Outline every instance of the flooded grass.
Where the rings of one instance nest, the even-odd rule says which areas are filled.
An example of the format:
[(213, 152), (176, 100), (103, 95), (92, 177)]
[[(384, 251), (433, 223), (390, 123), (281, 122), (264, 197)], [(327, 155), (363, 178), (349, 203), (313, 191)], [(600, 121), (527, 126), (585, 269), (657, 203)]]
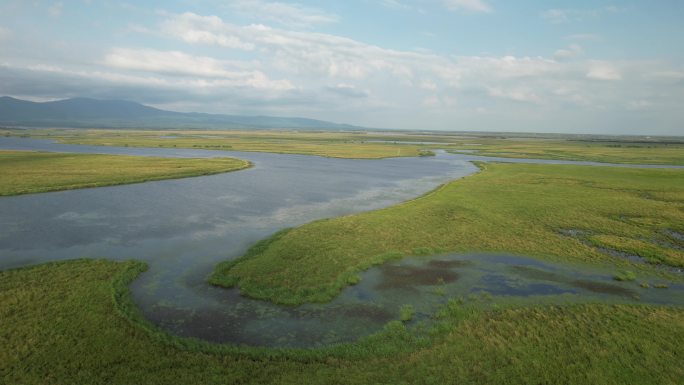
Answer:
[(684, 309), (656, 306), (598, 305), (539, 306), (478, 310), (465, 301), (450, 300), (436, 317), (438, 324), (428, 332), (429, 338), (414, 338), (408, 328), (397, 321), (391, 322), (380, 332), (356, 343), (323, 349), (263, 349), (212, 344), (170, 336), (147, 324), (132, 305), (126, 286), (145, 266), (136, 262), (118, 263), (102, 260), (79, 260), (45, 264), (0, 272), (0, 375), (3, 383), (14, 384), (211, 384), (239, 383), (250, 384), (315, 384), (424, 383), (427, 377), (434, 383), (518, 383), (533, 382), (610, 384), (621, 383), (678, 383), (684, 374), (680, 358), (684, 353)]
[(358, 304), (356, 305), (346, 306), (341, 309), (338, 314), (331, 315), (331, 317), (335, 316), (339, 316), (351, 318), (357, 318), (365, 320), (369, 320), (378, 323), (386, 323), (394, 319), (395, 315), (387, 310), (376, 305), (368, 304)]
[(514, 265), (509, 267), (511, 271), (526, 278), (537, 280), (541, 280), (555, 282), (563, 282), (567, 281), (567, 278), (560, 274), (555, 273), (543, 270), (528, 266)]
[(458, 273), (442, 269), (417, 267), (413, 266), (396, 266), (390, 265), (381, 267), (382, 276), (382, 280), (376, 287), (381, 290), (392, 289), (398, 289), (411, 288), (415, 286), (430, 285), (434, 285), (452, 282), (458, 280)]
[(428, 262), (428, 266), (432, 268), (439, 269), (450, 269), (468, 266), (472, 264), (472, 261), (458, 260), (447, 260), (433, 259)]
[(571, 282), (571, 285), (580, 288), (591, 291), (596, 293), (613, 295), (626, 297), (633, 298), (638, 298), (638, 294), (631, 290), (624, 288), (620, 286), (603, 283), (595, 281), (583, 280), (576, 280)]

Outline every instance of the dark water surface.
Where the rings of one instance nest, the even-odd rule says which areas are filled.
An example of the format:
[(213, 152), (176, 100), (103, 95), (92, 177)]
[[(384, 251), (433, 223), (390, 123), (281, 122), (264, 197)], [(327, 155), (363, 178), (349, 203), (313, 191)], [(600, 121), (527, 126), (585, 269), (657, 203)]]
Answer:
[[(7, 149), (181, 157), (233, 156), (254, 162), (250, 169), (218, 175), (117, 186), (0, 198), (0, 269), (54, 260), (87, 257), (144, 260), (151, 268), (131, 285), (133, 296), (147, 318), (172, 333), (215, 341), (272, 346), (315, 346), (350, 341), (379, 330), (388, 320), (397, 319), (400, 305), (412, 303), (420, 315), (430, 314), (450, 296), (474, 295), (484, 291), (495, 295), (523, 297), (558, 294), (625, 301), (684, 304), (682, 288), (639, 290), (632, 284), (612, 282), (610, 273), (596, 274), (519, 257), (501, 256), (445, 256), (407, 260), (364, 271), (360, 284), (346, 289), (331, 303), (286, 307), (242, 298), (237, 291), (211, 287), (204, 280), (216, 263), (242, 255), (250, 245), (280, 229), (303, 224), (311, 220), (384, 207), (418, 196), (449, 180), (469, 175), (477, 170), (468, 160), (481, 158), (440, 152), (435, 157), (358, 160), (264, 153), (157, 148), (127, 148), (55, 144), (46, 140), (0, 137), (0, 149)], [(596, 164), (591, 162), (539, 161), (545, 163)], [(534, 160), (500, 159), (515, 162)]]

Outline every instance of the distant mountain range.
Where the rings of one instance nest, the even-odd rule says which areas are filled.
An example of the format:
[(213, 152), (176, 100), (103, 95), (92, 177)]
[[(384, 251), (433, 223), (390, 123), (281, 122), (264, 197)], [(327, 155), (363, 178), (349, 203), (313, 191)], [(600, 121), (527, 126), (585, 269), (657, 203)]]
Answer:
[(355, 126), (312, 119), (292, 117), (252, 116), (194, 113), (185, 113), (162, 110), (131, 101), (115, 100), (102, 100), (86, 98), (76, 98), (47, 102), (33, 102), (5, 96), (0, 98), (0, 125), (13, 126), (45, 127), (96, 128), (137, 128), (156, 129), (173, 128), (196, 129), (236, 129), (240, 128), (257, 129), (279, 128), (313, 130), (355, 130), (364, 128)]

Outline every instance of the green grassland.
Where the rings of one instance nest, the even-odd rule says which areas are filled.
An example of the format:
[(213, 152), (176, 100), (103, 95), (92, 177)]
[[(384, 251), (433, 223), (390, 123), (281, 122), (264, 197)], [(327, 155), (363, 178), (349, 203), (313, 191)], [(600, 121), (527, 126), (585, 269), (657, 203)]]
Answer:
[(354, 134), (281, 132), (277, 131), (180, 131), (96, 130), (30, 130), (30, 137), (54, 139), (61, 143), (95, 145), (142, 147), (185, 148), (219, 150), (248, 151), (311, 155), (342, 158), (365, 158), (369, 159), (404, 156), (419, 156), (422, 147), (414, 144), (370, 143), (358, 140)]
[(681, 241), (670, 232), (684, 233), (684, 169), (637, 169), (558, 165), (480, 164), (483, 169), (480, 173), (447, 184), (420, 198), (384, 209), (314, 222), (293, 229), (282, 231), (254, 246), (244, 257), (218, 264), (210, 278), (210, 283), (228, 287), (238, 285), (242, 293), (251, 297), (286, 304), (329, 301), (343, 288), (358, 281), (357, 273), (377, 264), (410, 255), (426, 255), (449, 251), (462, 252), (502, 252), (543, 257), (557, 260), (627, 265), (627, 260), (600, 251), (597, 247), (644, 257), (649, 262), (682, 267), (684, 263)]
[[(597, 161), (601, 162), (643, 164), (671, 164), (684, 165), (684, 141), (680, 138), (666, 140), (661, 138), (653, 139), (618, 137), (610, 139), (581, 139), (513, 135), (505, 136), (454, 134), (385, 132), (381, 133), (367, 132), (310, 132), (259, 130), (171, 130), (167, 131), (151, 130), (71, 130), (57, 129), (11, 130), (0, 130), (0, 135), (13, 136), (25, 136), (54, 139), (62, 143), (96, 145), (148, 147), (173, 147), (300, 154), (347, 158), (378, 158), (404, 156), (419, 156), (434, 148), (450, 150), (469, 150), (478, 155), (506, 157)], [(430, 142), (439, 144), (420, 144), (414, 142)]]
[(273, 350), (216, 345), (169, 336), (145, 323), (132, 304), (126, 285), (146, 267), (140, 262), (115, 262), (103, 260), (74, 260), (44, 264), (0, 272), (0, 382), (10, 384), (302, 384), (564, 384), (677, 384), (684, 376), (684, 368), (681, 364), (684, 353), (684, 310), (665, 307), (592, 304), (557, 306), (505, 307), (476, 310), (467, 302), (451, 301), (436, 316), (437, 324), (425, 337), (417, 337), (398, 321), (392, 322), (382, 331), (357, 343), (319, 350)]
[(232, 158), (192, 159), (113, 155), (63, 153), (47, 153), (27, 151), (0, 151), (0, 176), (2, 180), (0, 187), (0, 196), (23, 194), (143, 182), (148, 181), (213, 174), (237, 170), (249, 167), (249, 162)]
[(671, 143), (663, 142), (596, 141), (555, 140), (542, 139), (488, 139), (478, 141), (479, 145), (474, 147), (462, 147), (461, 149), (475, 150), (475, 155), (515, 158), (529, 158), (563, 160), (580, 160), (613, 163), (644, 164), (661, 164), (684, 165), (684, 143), (680, 142)]

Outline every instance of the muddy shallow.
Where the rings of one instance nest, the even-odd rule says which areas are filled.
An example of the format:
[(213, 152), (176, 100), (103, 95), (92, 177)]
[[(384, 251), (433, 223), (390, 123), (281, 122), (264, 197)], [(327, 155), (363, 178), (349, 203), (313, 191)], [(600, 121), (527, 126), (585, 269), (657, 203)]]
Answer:
[(151, 268), (130, 286), (135, 300), (148, 319), (172, 333), (215, 341), (270, 346), (316, 346), (351, 341), (379, 330), (388, 321), (399, 318), (399, 307), (410, 303), (417, 309), (417, 318), (425, 318), (450, 297), (476, 295), (485, 292), (504, 299), (555, 295), (563, 298), (675, 304), (682, 305), (683, 286), (671, 285), (669, 289), (640, 289), (637, 284), (612, 282), (612, 272), (585, 271), (513, 256), (455, 255), (410, 259), (377, 267), (361, 274), (362, 282), (346, 289), (331, 303), (284, 307), (241, 297), (237, 291), (211, 287), (204, 282), (215, 263), (241, 255), (250, 245), (280, 229), (323, 218), (389, 206), (427, 192), (439, 184), (475, 172), (470, 156), (439, 153), (435, 157), (370, 160), (334, 159), (308, 156), (177, 149), (157, 149), (61, 145), (42, 140), (0, 138), (0, 149), (17, 149), (185, 157), (235, 156), (254, 162), (254, 168), (226, 174), (128, 185), (0, 198), (0, 268), (78, 257), (134, 258), (146, 261)]

